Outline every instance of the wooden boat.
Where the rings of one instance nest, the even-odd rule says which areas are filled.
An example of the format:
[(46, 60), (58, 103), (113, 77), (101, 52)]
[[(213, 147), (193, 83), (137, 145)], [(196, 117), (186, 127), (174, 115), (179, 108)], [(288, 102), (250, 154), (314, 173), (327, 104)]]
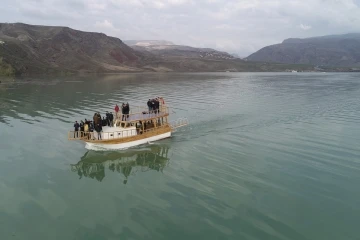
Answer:
[(188, 125), (188, 121), (185, 117), (171, 122), (169, 120), (169, 107), (165, 104), (160, 104), (158, 111), (148, 111), (148, 108), (140, 107), (131, 107), (131, 111), (127, 114), (113, 113), (114, 120), (111, 126), (107, 126), (103, 127), (101, 132), (68, 131), (68, 140), (79, 140), (85, 142), (87, 149), (96, 150), (107, 150), (124, 149), (151, 142), (171, 137), (171, 133), (177, 128)]

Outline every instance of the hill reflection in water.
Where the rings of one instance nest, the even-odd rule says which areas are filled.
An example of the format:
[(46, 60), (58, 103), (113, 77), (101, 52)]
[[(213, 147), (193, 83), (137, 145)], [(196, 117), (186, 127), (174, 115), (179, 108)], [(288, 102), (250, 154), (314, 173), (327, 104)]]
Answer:
[(109, 170), (113, 172), (117, 172), (124, 175), (125, 179), (122, 183), (126, 184), (129, 176), (134, 175), (139, 172), (145, 172), (151, 170), (162, 172), (169, 162), (168, 154), (170, 148), (166, 145), (150, 145), (143, 148), (120, 151), (105, 152), (91, 151), (87, 151), (78, 163), (71, 165), (71, 170), (79, 175), (80, 179), (84, 177), (95, 179), (100, 182), (104, 179), (106, 174), (105, 172)]

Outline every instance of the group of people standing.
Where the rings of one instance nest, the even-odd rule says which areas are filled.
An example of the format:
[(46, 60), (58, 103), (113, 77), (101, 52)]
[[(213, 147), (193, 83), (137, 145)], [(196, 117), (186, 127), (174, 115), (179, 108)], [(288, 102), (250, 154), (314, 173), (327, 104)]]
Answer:
[(74, 131), (74, 138), (79, 137), (86, 137), (90, 138), (90, 134), (89, 133), (93, 132), (95, 130), (98, 134), (98, 140), (102, 138), (100, 132), (102, 132), (102, 127), (105, 126), (111, 126), (113, 123), (114, 118), (112, 113), (106, 112), (106, 119), (104, 116), (102, 119), (100, 113), (94, 113), (93, 120), (94, 121), (90, 121), (86, 119), (85, 118), (85, 122), (81, 120), (79, 124), (76, 120), (74, 126), (75, 133)]
[(163, 106), (165, 103), (163, 99), (163, 98), (158, 97), (154, 99), (149, 99), (147, 103), (148, 109), (150, 114), (151, 113), (159, 113), (160, 111), (160, 102)]
[[(122, 121), (126, 120), (129, 117), (130, 109), (129, 103), (122, 103), (121, 109), (122, 115)], [(120, 110), (118, 105), (116, 104), (114, 111), (115, 110), (116, 117), (119, 118), (119, 110)]]
[[(79, 136), (79, 134), (81, 138), (82, 137), (87, 136), (89, 132), (93, 132), (94, 128), (94, 123), (91, 121), (87, 121), (89, 120), (85, 119), (85, 122), (81, 120), (79, 124), (76, 120), (74, 126), (75, 130), (74, 134), (74, 138)], [(80, 130), (80, 135), (79, 133)]]
[(107, 126), (109, 127), (113, 125), (113, 123), (114, 117), (112, 113), (106, 112), (106, 117), (101, 118), (101, 117), (100, 113), (95, 113), (93, 117), (94, 125), (95, 126), (94, 128), (97, 133), (98, 137), (98, 140), (101, 139), (101, 135), (100, 132), (102, 132), (102, 127)]

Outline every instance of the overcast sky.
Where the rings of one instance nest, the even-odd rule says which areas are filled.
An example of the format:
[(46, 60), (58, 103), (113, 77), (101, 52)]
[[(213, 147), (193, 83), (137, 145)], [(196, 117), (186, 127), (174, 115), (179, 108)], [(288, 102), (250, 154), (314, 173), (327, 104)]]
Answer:
[(31, 24), (68, 26), (79, 30), (100, 32), (126, 40), (148, 40), (157, 39), (168, 40), (178, 44), (188, 45), (198, 47), (209, 47), (238, 54), (243, 57), (267, 45), (278, 43), (287, 38), (294, 37), (305, 37), (353, 32), (360, 32), (360, 0), (220, 0), (91, 0), (1, 0), (0, 9), (0, 22), (22, 22)]

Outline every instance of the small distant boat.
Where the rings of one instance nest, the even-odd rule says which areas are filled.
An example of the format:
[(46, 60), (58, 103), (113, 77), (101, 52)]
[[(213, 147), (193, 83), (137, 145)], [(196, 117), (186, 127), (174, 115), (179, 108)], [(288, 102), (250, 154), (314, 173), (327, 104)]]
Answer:
[(181, 127), (188, 125), (188, 120), (185, 118), (181, 118), (175, 121), (169, 122), (169, 107), (165, 104), (160, 104), (158, 111), (148, 111), (148, 108), (142, 107), (131, 107), (131, 111), (127, 114), (114, 113), (115, 118), (111, 126), (103, 126), (101, 132), (68, 131), (68, 140), (79, 140), (86, 143), (85, 148), (92, 150), (107, 150), (124, 149), (152, 142), (171, 137), (172, 132)]
[(297, 73), (299, 71), (293, 70), (292, 69), (292, 73)]

